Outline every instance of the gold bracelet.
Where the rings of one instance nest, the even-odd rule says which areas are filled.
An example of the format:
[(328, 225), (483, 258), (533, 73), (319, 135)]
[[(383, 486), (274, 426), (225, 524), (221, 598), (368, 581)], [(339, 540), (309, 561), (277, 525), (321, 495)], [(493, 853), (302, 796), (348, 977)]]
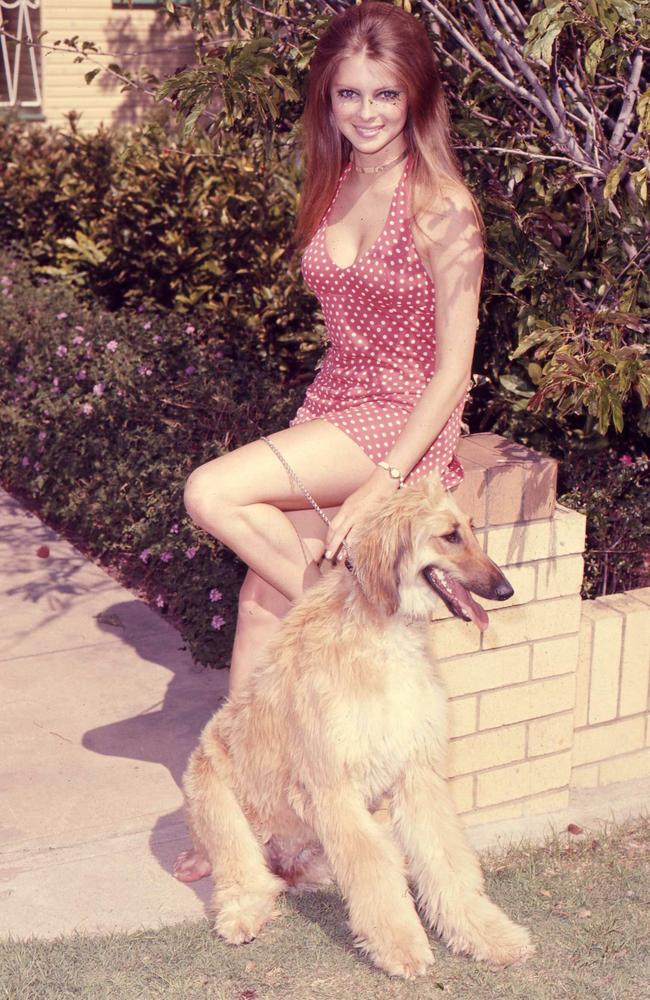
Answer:
[(404, 479), (400, 470), (385, 461), (381, 461), (376, 463), (378, 467), (387, 471), (392, 479), (399, 480), (399, 487), (400, 489), (404, 487)]

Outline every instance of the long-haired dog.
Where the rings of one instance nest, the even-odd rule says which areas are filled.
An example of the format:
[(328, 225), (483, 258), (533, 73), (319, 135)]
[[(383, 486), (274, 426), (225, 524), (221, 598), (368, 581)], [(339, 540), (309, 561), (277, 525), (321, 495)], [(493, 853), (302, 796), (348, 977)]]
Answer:
[[(292, 608), (245, 689), (214, 714), (188, 764), (184, 780), (187, 816), (197, 853), (212, 864), (217, 932), (234, 945), (253, 939), (275, 911), (276, 897), (288, 886), (313, 885), (336, 879), (346, 902), (355, 942), (387, 973), (408, 977), (425, 973), (434, 956), (417, 912), (454, 952), (502, 966), (527, 957), (533, 950), (527, 929), (513, 923), (485, 894), (479, 862), (466, 840), (445, 783), (446, 703), (427, 640), (432, 610), (441, 599), (454, 614), (485, 628), (487, 617), (468, 592), (498, 601), (513, 594), (508, 581), (477, 544), (468, 520), (436, 478), (402, 489), (350, 534), (354, 573), (342, 568), (328, 574)], [(383, 800), (388, 806), (373, 815)]]

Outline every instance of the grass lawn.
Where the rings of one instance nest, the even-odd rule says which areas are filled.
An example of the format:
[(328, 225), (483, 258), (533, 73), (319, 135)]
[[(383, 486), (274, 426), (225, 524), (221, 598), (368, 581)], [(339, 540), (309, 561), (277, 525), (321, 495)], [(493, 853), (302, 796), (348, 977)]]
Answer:
[(3, 941), (0, 945), (0, 997), (15, 1000), (78, 997), (88, 1000), (152, 1000), (157, 997), (184, 1000), (375, 1000), (450, 997), (466, 1000), (578, 1000), (650, 1000), (650, 816), (610, 826), (595, 834), (561, 834), (540, 845), (523, 844), (507, 851), (482, 855), (490, 894), (508, 913), (531, 928), (538, 953), (525, 965), (496, 971), (463, 958), (454, 958), (439, 943), (435, 944), (436, 965), (428, 977), (408, 982), (386, 977), (351, 947), (342, 900), (334, 889), (283, 898), (281, 916), (265, 928), (256, 942), (236, 948), (221, 943), (204, 920), (130, 934), (64, 937), (54, 940)]

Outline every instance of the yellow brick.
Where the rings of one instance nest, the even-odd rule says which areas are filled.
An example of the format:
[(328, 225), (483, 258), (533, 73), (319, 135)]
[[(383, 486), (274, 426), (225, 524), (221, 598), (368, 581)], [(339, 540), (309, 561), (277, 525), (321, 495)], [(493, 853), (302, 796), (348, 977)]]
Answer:
[(584, 569), (584, 561), (582, 555), (571, 555), (559, 558), (542, 560), (537, 564), (537, 585), (536, 596), (538, 600), (579, 593), (581, 588)]
[(499, 566), (559, 556), (582, 553), (584, 548), (586, 518), (582, 514), (557, 505), (554, 517), (524, 524), (491, 528), (486, 532), (487, 540), (487, 553)]
[(532, 649), (532, 660), (531, 675), (533, 679), (562, 674), (575, 671), (578, 659), (579, 641), (578, 634), (556, 638), (540, 640), (534, 643)]
[(569, 789), (567, 788), (562, 790), (543, 793), (533, 797), (524, 801), (524, 815), (540, 815), (553, 813), (568, 807), (569, 803)]
[(448, 728), (450, 738), (460, 737), (476, 731), (477, 705), (477, 699), (475, 695), (467, 697), (450, 700), (448, 704)]
[(551, 715), (574, 707), (575, 679), (573, 674), (550, 678), (513, 686), (482, 694), (479, 703), (479, 730), (489, 729), (509, 723)]
[(493, 611), (490, 615), (490, 623), (482, 636), (482, 649), (491, 649), (519, 642), (558, 636), (569, 633), (577, 633), (580, 625), (581, 600), (578, 594), (541, 601), (537, 601), (521, 606)]
[(617, 711), (621, 658), (623, 616), (613, 608), (601, 605), (594, 601), (586, 601), (583, 608), (583, 616), (591, 618), (593, 624), (588, 723), (592, 725), (613, 719), (617, 716)]
[(532, 795), (539, 792), (568, 786), (571, 763), (571, 752), (566, 752), (511, 765), (477, 775), (476, 802), (478, 807), (490, 805)]
[(636, 717), (576, 730), (574, 734), (573, 761), (574, 766), (608, 759), (615, 756), (640, 749), (644, 746), (646, 719), (641, 715)]
[(464, 813), (469, 811), (473, 808), (474, 800), (474, 794), (473, 789), (474, 781), (473, 774), (457, 777), (449, 780), (448, 785), (455, 808), (458, 813)]
[(453, 617), (447, 619), (434, 621), (429, 630), (428, 637), (433, 656), (438, 660), (446, 657), (474, 652), (479, 650), (481, 633), (473, 622), (465, 622), (460, 619)]
[(645, 749), (636, 753), (619, 756), (608, 761), (604, 761), (600, 764), (599, 783), (605, 785), (615, 782), (642, 778), (650, 776), (650, 749)]
[(494, 822), (520, 818), (523, 814), (523, 805), (520, 801), (503, 805), (499, 805), (492, 808), (475, 810), (468, 814), (463, 816), (463, 822), (466, 827), (473, 827)]
[(475, 734), (449, 741), (448, 774), (454, 776), (493, 767), (511, 761), (523, 759), (525, 751), (525, 725), (519, 725), (488, 732)]
[(572, 712), (566, 712), (562, 714), (546, 718), (535, 719), (528, 724), (528, 757), (536, 756), (570, 749), (573, 743), (574, 725)]
[(576, 675), (576, 697), (574, 719), (575, 728), (586, 726), (588, 721), (589, 696), (591, 673), (591, 665), (594, 629), (594, 623), (591, 617), (584, 613), (584, 609), (591, 602), (583, 602), (582, 614), (579, 635), (579, 648)]
[(628, 595), (646, 604), (650, 605), (650, 587), (645, 588), (639, 588), (628, 591), (627, 592)]
[(471, 655), (444, 660), (438, 664), (438, 670), (449, 697), (453, 697), (477, 692), (527, 680), (529, 676), (529, 663), (530, 651), (528, 645), (489, 652), (478, 652)]
[(650, 627), (650, 607), (629, 594), (622, 593), (610, 595), (597, 599), (596, 606), (607, 607), (623, 615), (623, 643), (621, 659), (620, 684), (620, 694), (618, 712), (619, 716), (633, 715), (647, 710), (650, 667), (650, 648), (647, 637)]
[(599, 782), (599, 769), (598, 764), (590, 764), (572, 768), (570, 784), (572, 788), (594, 788), (598, 786)]

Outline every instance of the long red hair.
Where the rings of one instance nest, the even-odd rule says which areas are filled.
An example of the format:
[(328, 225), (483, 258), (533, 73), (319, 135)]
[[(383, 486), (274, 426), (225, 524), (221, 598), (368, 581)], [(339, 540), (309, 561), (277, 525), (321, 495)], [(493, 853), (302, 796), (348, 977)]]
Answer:
[[(412, 159), (413, 197), (410, 211), (414, 218), (438, 196), (445, 179), (467, 188), (451, 142), (449, 116), (440, 73), (426, 29), (418, 19), (393, 4), (368, 0), (334, 16), (320, 38), (310, 62), (305, 106), (302, 119), (302, 146), (304, 165), (304, 176), (295, 232), (296, 248), (301, 250), (309, 243), (332, 199), (342, 169), (350, 156), (352, 145), (339, 131), (331, 116), (330, 88), (340, 62), (347, 57), (361, 52), (393, 73), (406, 92), (408, 111), (404, 134)], [(475, 200), (469, 191), (481, 229), (481, 213)]]

